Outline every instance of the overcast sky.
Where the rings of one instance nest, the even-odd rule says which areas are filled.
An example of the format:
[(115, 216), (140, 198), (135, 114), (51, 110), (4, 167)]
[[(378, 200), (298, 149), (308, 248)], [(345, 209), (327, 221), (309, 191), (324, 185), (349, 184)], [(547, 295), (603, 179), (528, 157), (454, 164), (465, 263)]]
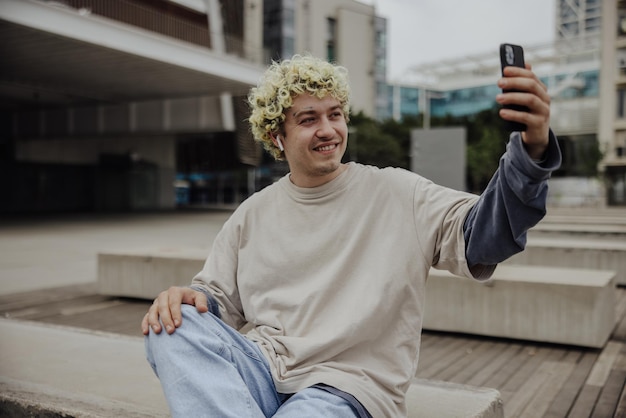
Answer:
[(555, 0), (358, 0), (364, 3), (376, 6), (378, 15), (387, 18), (388, 50), (388, 76), (390, 80), (402, 75), (405, 70), (414, 65), (467, 55), (493, 52), (497, 55), (499, 44), (505, 42), (527, 45), (535, 45), (550, 42), (555, 38)]

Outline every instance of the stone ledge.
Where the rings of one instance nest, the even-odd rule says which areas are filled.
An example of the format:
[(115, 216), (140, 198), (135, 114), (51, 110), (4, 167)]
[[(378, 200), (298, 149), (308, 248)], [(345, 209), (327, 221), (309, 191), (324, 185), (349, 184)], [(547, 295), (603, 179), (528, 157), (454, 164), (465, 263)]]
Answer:
[(626, 285), (626, 242), (618, 240), (601, 239), (559, 238), (543, 238), (529, 236), (525, 250), (511, 257), (503, 264), (560, 267), (605, 270), (611, 270), (615, 272), (615, 282), (619, 285)]
[[(142, 337), (127, 337), (119, 335), (51, 325), (44, 325), (25, 321), (0, 319), (0, 377), (0, 412), (32, 413), (41, 418), (75, 417), (80, 418), (156, 418), (169, 416), (167, 406), (158, 381), (144, 357), (144, 346)], [(503, 418), (499, 392), (493, 389), (479, 388), (463, 385), (418, 379), (411, 385), (407, 397), (409, 408), (409, 418), (454, 418), (458, 417)]]
[[(460, 279), (447, 272), (431, 269), (431, 278), (427, 281), (426, 308), (423, 327), (426, 329), (594, 347), (602, 347), (606, 342), (614, 326), (614, 272), (600, 270), (559, 268), (547, 266), (524, 266), (505, 263), (497, 268), (493, 279), (486, 284), (467, 279)], [(98, 291), (106, 295), (152, 299), (169, 286), (186, 286), (201, 269), (209, 250), (190, 248), (149, 248), (111, 252), (103, 252), (98, 255)]]
[(508, 265), (498, 266), (491, 280), (483, 283), (453, 275), (446, 271), (431, 269), (426, 288), (426, 303), (423, 325), (423, 329), (450, 332), (455, 332), (516, 339), (594, 347), (599, 348), (605, 345), (615, 325), (615, 273), (611, 271)]
[(188, 286), (193, 278), (202, 268), (210, 250), (195, 248), (148, 248), (111, 251), (103, 251), (98, 254), (98, 271), (97, 280), (99, 293), (106, 295), (153, 299), (162, 291), (172, 286)]
[[(500, 393), (495, 389), (476, 387), (447, 382), (421, 379), (414, 379), (407, 393), (407, 407), (409, 411), (408, 418), (431, 418), (435, 417), (448, 418), (504, 418), (504, 408)], [(446, 405), (445, 410), (441, 405)]]

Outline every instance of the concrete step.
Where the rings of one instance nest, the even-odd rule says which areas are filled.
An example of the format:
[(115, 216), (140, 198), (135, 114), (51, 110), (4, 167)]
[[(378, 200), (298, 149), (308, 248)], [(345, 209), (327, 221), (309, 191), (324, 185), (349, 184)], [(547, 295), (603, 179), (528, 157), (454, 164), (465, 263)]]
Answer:
[(172, 286), (186, 286), (190, 284), (193, 277), (201, 270), (210, 251), (197, 248), (175, 247), (142, 248), (124, 249), (104, 251), (98, 252), (98, 271), (97, 280), (99, 293), (106, 295), (132, 297), (147, 299), (153, 299), (162, 291)]
[(618, 285), (626, 285), (626, 241), (605, 239), (584, 239), (572, 237), (549, 238), (529, 236), (525, 250), (508, 259), (505, 264), (541, 266), (605, 270), (611, 270), (615, 272), (615, 280)]
[[(89, 418), (129, 418), (168, 417), (169, 413), (158, 381), (145, 359), (142, 338), (15, 320), (0, 319), (0, 416), (53, 418), (64, 417)], [(503, 407), (499, 392), (493, 389), (481, 388), (436, 381), (416, 380), (410, 389), (407, 398), (410, 412), (408, 418), (455, 418), (460, 417), (503, 418)]]
[(489, 388), (483, 388), (447, 382), (419, 379), (414, 379), (407, 393), (408, 418), (437, 418), (441, 417), (452, 418), (504, 418), (504, 406), (499, 391)]
[[(513, 265), (507, 262), (497, 267), (493, 281), (486, 285), (470, 280), (461, 280), (449, 273), (432, 269), (427, 285), (427, 306), (423, 324), (426, 329), (595, 347), (603, 347), (614, 326), (614, 290), (616, 273), (611, 271), (557, 267)], [(146, 248), (101, 252), (98, 257), (98, 287), (101, 294), (152, 299), (161, 291), (175, 285), (188, 285), (192, 277), (202, 268), (206, 255), (206, 250), (191, 248)], [(597, 251), (617, 263), (626, 263), (626, 253), (622, 260), (604, 247), (621, 249), (622, 242), (603, 243), (591, 248), (564, 240), (539, 240), (544, 246), (530, 245), (526, 250), (540, 258), (540, 249), (547, 251), (546, 246), (550, 243), (552, 251), (563, 253), (562, 257), (571, 257), (569, 251), (591, 252)], [(581, 260), (593, 261), (591, 255), (586, 258), (577, 253)], [(570, 250), (562, 249), (566, 244)]]
[(0, 319), (0, 399), (4, 408), (11, 408), (16, 411), (38, 411), (34, 416), (55, 416), (84, 417), (115, 418), (124, 417), (141, 418), (170, 416), (159, 383), (145, 359), (142, 337), (130, 337), (114, 334), (14, 320)]
[(593, 347), (599, 348), (605, 345), (615, 325), (615, 273), (611, 271), (533, 266), (525, 266), (504, 264), (497, 267), (491, 280), (483, 283), (454, 275), (446, 271), (431, 269), (427, 285), (423, 329), (498, 337)]

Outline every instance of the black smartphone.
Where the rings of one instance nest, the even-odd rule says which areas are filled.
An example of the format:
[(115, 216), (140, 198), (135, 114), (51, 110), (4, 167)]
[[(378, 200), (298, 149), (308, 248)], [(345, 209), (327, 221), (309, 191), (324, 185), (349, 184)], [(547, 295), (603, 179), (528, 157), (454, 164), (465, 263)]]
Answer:
[[(500, 45), (500, 53), (501, 71), (507, 66), (515, 66), (525, 68), (524, 51), (522, 46), (505, 43)], [(527, 129), (526, 125), (521, 123), (503, 120), (506, 131), (524, 131)], [(530, 111), (526, 106), (514, 105), (505, 105), (502, 107), (519, 111)], [(508, 92), (513, 90), (503, 90), (504, 93)]]

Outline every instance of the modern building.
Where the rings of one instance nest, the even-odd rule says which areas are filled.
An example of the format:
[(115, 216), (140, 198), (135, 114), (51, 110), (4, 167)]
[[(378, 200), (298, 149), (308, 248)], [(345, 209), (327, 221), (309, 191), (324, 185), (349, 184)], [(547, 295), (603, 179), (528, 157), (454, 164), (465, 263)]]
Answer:
[(270, 52), (273, 59), (289, 58), (294, 54), (308, 53), (348, 67), (351, 85), (359, 87), (352, 89), (351, 105), (354, 112), (361, 111), (368, 116), (375, 117), (378, 107), (386, 105), (387, 96), (384, 91), (387, 69), (386, 19), (378, 16), (374, 7), (354, 0), (264, 0), (264, 45)]
[(377, 105), (377, 86), (385, 83), (386, 65), (385, 20), (375, 16), (374, 8), (353, 0), (4, 0), (0, 2), (0, 131), (0, 212), (107, 211), (170, 209), (182, 203), (212, 204), (237, 203), (264, 184), (257, 167), (263, 163), (263, 151), (250, 138), (245, 97), (271, 59), (304, 52), (333, 59), (349, 68), (352, 82), (360, 86), (354, 90), (354, 109), (373, 116)]
[(568, 0), (558, 0), (555, 2), (556, 10), (556, 17), (555, 24), (557, 40), (562, 39), (573, 39), (590, 35), (596, 35), (601, 32), (602, 10), (602, 0), (578, 0), (574, 1)]
[(216, 169), (230, 169), (244, 162), (254, 163), (257, 155), (249, 150), (246, 125), (242, 122), (241, 98), (261, 76), (265, 61), (262, 45), (262, 4), (260, 0), (219, 1), (207, 0), (195, 8), (191, 2), (132, 0), (3, 0), (0, 4), (0, 61), (0, 160), (1, 210), (11, 212), (42, 211), (163, 209), (176, 207), (175, 182), (177, 173), (194, 173), (213, 163)]
[(604, 154), (602, 165), (607, 186), (607, 196), (610, 204), (626, 205), (626, 2), (619, 0), (603, 0), (602, 47), (602, 75), (600, 84), (601, 98), (599, 113), (599, 124), (598, 139), (602, 147)]
[[(597, 204), (598, 198), (611, 205), (626, 205), (625, 153), (626, 117), (620, 113), (622, 96), (626, 99), (626, 82), (620, 78), (620, 50), (624, 50), (624, 74), (626, 74), (626, 29), (622, 40), (618, 24), (618, 16), (626, 16), (626, 2), (589, 0), (577, 2), (557, 1), (556, 37), (554, 42), (541, 45), (524, 45), (526, 59), (545, 83), (552, 98), (551, 109), (551, 125), (560, 140), (564, 156), (564, 164), (557, 176), (568, 177), (568, 190), (559, 193), (582, 194), (582, 189), (605, 189), (601, 180), (580, 178), (581, 167), (591, 162), (589, 149), (599, 149), (603, 154), (599, 169), (606, 184), (606, 190), (590, 192), (594, 197), (585, 196), (571, 200), (577, 204)], [(500, 75), (498, 46), (494, 45), (493, 51), (483, 54), (452, 59), (411, 68), (401, 79), (389, 84), (389, 108), (379, 113), (378, 118), (392, 117), (398, 119), (408, 115), (423, 115), (425, 128), (432, 117), (453, 116), (467, 116), (496, 106), (495, 97), (498, 92), (496, 82)]]
[[(427, 64), (411, 69), (402, 83), (390, 84), (390, 106), (385, 115), (398, 119), (408, 115), (423, 115), (425, 126), (431, 117), (468, 116), (496, 106), (495, 98), (499, 91), (496, 83), (501, 74), (497, 44), (490, 53)], [(595, 136), (598, 130), (598, 118), (600, 63), (599, 36), (588, 35), (584, 40), (562, 40), (549, 44), (534, 46), (525, 46), (526, 61), (532, 63), (534, 69), (546, 85), (552, 97), (551, 110), (552, 127), (559, 136), (570, 141)]]

